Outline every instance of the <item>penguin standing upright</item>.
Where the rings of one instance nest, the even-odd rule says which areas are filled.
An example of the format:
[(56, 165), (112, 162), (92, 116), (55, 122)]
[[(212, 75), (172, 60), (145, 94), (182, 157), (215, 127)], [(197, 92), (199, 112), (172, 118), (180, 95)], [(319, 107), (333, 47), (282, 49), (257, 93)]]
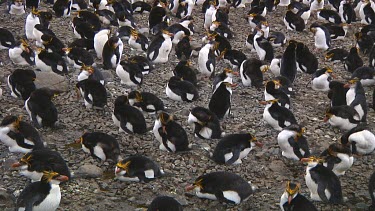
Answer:
[(346, 94), (346, 103), (357, 111), (358, 114), (361, 122), (366, 122), (367, 118), (367, 104), (366, 100), (365, 91), (362, 85), (362, 84), (358, 78), (356, 78), (349, 80), (349, 81), (345, 86), (345, 88), (349, 88), (349, 89)]
[(155, 1), (154, 5), (151, 10), (148, 17), (148, 25), (150, 30), (153, 29), (153, 28), (164, 20), (167, 14), (166, 10), (165, 9), (166, 5), (167, 4), (162, 1), (158, 0), (159, 1)]
[(353, 164), (354, 159), (352, 155), (351, 151), (349, 147), (340, 143), (334, 143), (329, 146), (327, 150), (323, 151), (320, 156), (324, 158), (324, 162), (323, 165), (334, 172), (337, 176), (341, 176), (345, 174), (345, 173)]
[(179, 60), (189, 60), (192, 55), (193, 52), (192, 49), (190, 42), (190, 36), (185, 35), (177, 44), (175, 48), (176, 55)]
[(132, 155), (118, 162), (115, 169), (115, 175), (117, 179), (121, 181), (132, 182), (148, 182), (160, 177), (165, 173), (160, 168), (158, 164), (149, 158), (141, 155)]
[(186, 187), (186, 190), (189, 191), (193, 190), (197, 196), (201, 198), (205, 198), (213, 200), (217, 200), (221, 202), (236, 204), (240, 204), (242, 201), (246, 201), (254, 191), (250, 184), (241, 177), (236, 174), (229, 172), (212, 172), (198, 177), (193, 184)]
[(296, 41), (292, 40), (288, 42), (290, 43), (289, 44), (283, 54), (282, 59), (281, 57), (280, 73), (281, 75), (286, 77), (287, 78), (293, 83), (296, 78), (297, 73), (296, 56), (296, 49), (297, 45)]
[(215, 73), (216, 61), (214, 52), (214, 48), (215, 44), (214, 41), (211, 41), (204, 46), (203, 46), (199, 52), (198, 59), (198, 69), (201, 74), (212, 77)]
[(16, 69), (12, 74), (8, 76), (8, 87), (10, 88), (11, 92), (11, 96), (15, 97), (16, 98), (22, 98), (23, 100), (27, 100), (30, 96), (30, 95), (36, 88), (34, 82), (36, 78), (36, 75), (34, 71), (29, 69)]
[(295, 184), (288, 181), (286, 187), (285, 191), (283, 194), (280, 199), (280, 207), (282, 211), (295, 211), (299, 210), (310, 211), (318, 211), (318, 210), (313, 203), (309, 201), (306, 197), (299, 193), (300, 189), (300, 184)]
[(147, 112), (150, 114), (155, 114), (160, 111), (164, 110), (165, 108), (163, 101), (160, 99), (155, 95), (151, 93), (147, 92), (131, 91), (128, 95), (128, 100), (130, 105), (133, 106), (140, 108), (142, 111)]
[(359, 55), (359, 49), (355, 47), (352, 47), (349, 52), (349, 53), (345, 59), (344, 62), (344, 68), (348, 71), (352, 73), (359, 67), (363, 66), (363, 64), (364, 64), (362, 59)]
[(149, 41), (148, 41), (147, 37), (133, 29), (131, 32), (131, 35), (128, 41), (128, 43), (131, 48), (132, 49), (136, 51), (145, 52), (147, 51), (149, 45)]
[(331, 81), (329, 84), (329, 89), (328, 97), (331, 101), (331, 107), (335, 106), (346, 105), (346, 94), (349, 89), (350, 88), (345, 88), (345, 84), (341, 82), (337, 81)]
[(306, 184), (310, 191), (310, 198), (315, 201), (321, 201), (336, 204), (343, 203), (343, 199), (341, 185), (339, 178), (330, 170), (326, 167), (321, 164), (322, 160), (314, 157), (304, 158), (300, 160), (307, 163), (306, 172), (305, 178)]
[(356, 47), (358, 47), (361, 52), (366, 55), (369, 54), (374, 44), (374, 40), (372, 36), (361, 32), (357, 32), (354, 34), (356, 42)]
[(222, 73), (219, 74), (215, 76), (212, 82), (213, 91), (215, 91), (220, 85), (221, 82), (228, 82), (233, 84), (233, 78), (236, 74), (238, 77), (238, 72), (234, 72), (232, 69), (226, 68), (225, 68)]
[(54, 96), (54, 91), (51, 90), (47, 88), (41, 88), (32, 92), (30, 96), (25, 102), (25, 107), (30, 117), (30, 119), (33, 123), (35, 127), (40, 128), (44, 126), (46, 126), (50, 127), (54, 126), (57, 120), (58, 113), (56, 108), (52, 101), (51, 101)]
[(30, 184), (22, 191), (17, 199), (16, 205), (18, 210), (26, 210), (30, 208), (30, 210), (56, 210), (59, 206), (61, 199), (60, 182), (64, 182), (69, 180), (69, 176), (59, 174), (59, 173), (51, 171), (44, 171), (41, 181), (35, 182)]
[(231, 105), (232, 87), (234, 87), (237, 85), (227, 82), (222, 81), (224, 82), (220, 82), (220, 86), (218, 83), (216, 90), (215, 89), (213, 93), (209, 102), (209, 109), (214, 113), (215, 113), (218, 118), (221, 119), (231, 114)]
[(282, 155), (290, 159), (296, 160), (300, 160), (300, 159), (309, 157), (310, 155), (309, 147), (306, 139), (303, 135), (305, 128), (301, 127), (302, 126), (295, 124), (293, 124), (286, 127), (279, 133), (277, 138), (279, 147), (282, 151)]
[(254, 36), (254, 42), (253, 40), (254, 47), (257, 53), (259, 58), (262, 62), (264, 60), (266, 61), (270, 61), (273, 59), (274, 55), (274, 51), (272, 46), (264, 36), (264, 31), (262, 30), (257, 30), (257, 32)]
[(351, 147), (350, 148), (352, 153), (355, 154), (364, 155), (373, 153), (375, 149), (375, 135), (364, 127), (363, 126), (359, 126), (350, 130), (343, 134), (339, 140), (343, 145)]
[(94, 47), (96, 54), (96, 55), (98, 59), (102, 59), (103, 49), (109, 38), (110, 30), (108, 29), (103, 29), (101, 30), (95, 34), (94, 39)]
[(16, 43), (13, 47), (9, 48), (9, 57), (13, 64), (19, 65), (30, 66), (34, 65), (35, 63), (35, 54), (28, 43), (23, 39), (21, 39), (19, 43)]
[(306, 73), (311, 74), (315, 73), (318, 68), (318, 60), (314, 54), (310, 52), (309, 48), (304, 44), (300, 42), (298, 42), (295, 50), (296, 54), (297, 70)]
[(341, 21), (344, 23), (351, 24), (351, 23), (356, 21), (356, 14), (353, 7), (352, 2), (348, 0), (343, 0), (345, 1), (340, 1), (340, 6), (339, 4), (338, 12), (341, 18)]
[(236, 164), (241, 164), (243, 159), (248, 155), (255, 145), (260, 147), (263, 145), (257, 141), (256, 137), (249, 133), (245, 133), (243, 134), (232, 134), (224, 136), (219, 142), (216, 146), (214, 151), (212, 155), (212, 159), (219, 164), (229, 164), (227, 165)]
[(116, 98), (114, 110), (112, 115), (112, 119), (115, 125), (119, 127), (119, 131), (121, 132), (123, 131), (132, 134), (134, 133), (139, 134), (143, 134), (147, 131), (146, 122), (144, 117), (141, 111), (140, 111), (136, 108), (130, 105), (129, 104), (128, 97), (123, 95)]
[(329, 85), (332, 80), (333, 76), (333, 70), (328, 67), (326, 67), (319, 70), (318, 70), (313, 74), (311, 82), (312, 89), (318, 91), (326, 91), (330, 90)]
[(86, 108), (88, 108), (103, 109), (104, 107), (107, 103), (107, 94), (106, 89), (99, 81), (92, 79), (88, 79), (80, 81), (76, 84), (76, 88), (80, 91), (81, 96), (83, 97)]
[(330, 34), (327, 28), (321, 25), (315, 23), (310, 26), (310, 31), (314, 33), (315, 45), (316, 49), (326, 51), (331, 45), (331, 39)]
[(163, 30), (161, 34), (157, 35), (151, 42), (148, 49), (147, 50), (147, 57), (151, 62), (156, 63), (166, 63), (168, 60), (168, 58), (172, 48), (172, 42), (171, 38), (173, 34), (165, 30)]
[(34, 39), (33, 33), (33, 29), (36, 24), (40, 24), (40, 22), (39, 18), (40, 12), (35, 9), (35, 7), (33, 7), (32, 11), (30, 13), (26, 18), (25, 27), (25, 34), (27, 39), (30, 40)]
[(242, 63), (240, 67), (240, 74), (242, 82), (244, 86), (254, 86), (257, 88), (259, 88), (263, 86), (263, 72), (267, 71), (269, 67), (259, 60), (254, 58), (250, 58), (243, 62)]
[(279, 105), (289, 109), (290, 107), (290, 100), (287, 94), (281, 89), (280, 90), (280, 85), (281, 85), (279, 80), (271, 80), (266, 83), (266, 85), (264, 93), (265, 101), (276, 99), (278, 99), (278, 103)]
[(205, 108), (201, 107), (196, 107), (191, 110), (191, 111), (188, 117), (188, 124), (192, 125), (193, 123), (194, 125), (194, 133), (196, 137), (198, 137), (202, 139), (217, 139), (221, 137), (222, 135), (222, 131), (221, 129), (219, 120), (216, 115), (211, 111)]
[(100, 159), (101, 161), (112, 160), (113, 162), (117, 162), (120, 155), (120, 149), (118, 141), (112, 136), (105, 133), (99, 132), (95, 132), (89, 133), (85, 132), (77, 141), (78, 144), (79, 142), (82, 146), (83, 151), (87, 153), (90, 153), (92, 157)]
[(117, 66), (120, 62), (122, 54), (123, 48), (123, 42), (117, 37), (110, 37), (104, 46), (103, 49), (102, 57), (103, 59), (103, 63), (104, 69), (113, 69), (117, 67)]
[(158, 117), (155, 121), (154, 125), (153, 130), (154, 135), (159, 142), (160, 143), (159, 148), (160, 150), (172, 152), (185, 151), (189, 149), (189, 143), (187, 134), (180, 124), (173, 120), (173, 116), (164, 112), (161, 112)]
[(207, 31), (209, 31), (209, 29), (212, 23), (213, 20), (214, 22), (213, 17), (214, 17), (217, 10), (216, 5), (216, 1), (214, 0), (210, 0), (209, 3), (210, 6), (209, 7), (205, 12), (204, 21), (204, 29)]
[(265, 101), (261, 101), (260, 103), (266, 106), (263, 113), (263, 118), (270, 126), (276, 130), (280, 131), (284, 128), (288, 126), (293, 124), (297, 124), (297, 120), (295, 118), (293, 113), (288, 109), (284, 107), (279, 106), (277, 102), (279, 100), (275, 99), (272, 99), (274, 100)]

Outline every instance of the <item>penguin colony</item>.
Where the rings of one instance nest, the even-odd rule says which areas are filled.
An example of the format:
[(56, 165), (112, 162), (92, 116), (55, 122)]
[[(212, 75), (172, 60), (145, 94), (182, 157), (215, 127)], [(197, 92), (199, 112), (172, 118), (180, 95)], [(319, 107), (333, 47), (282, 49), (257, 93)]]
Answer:
[[(64, 198), (70, 182), (78, 184), (82, 178), (70, 171), (81, 164), (66, 162), (72, 154), (81, 153), (82, 163), (92, 162), (107, 172), (115, 184), (123, 182), (136, 187), (172, 178), (178, 164), (160, 166), (161, 157), (169, 157), (171, 162), (179, 158), (189, 157), (191, 177), (178, 180), (187, 188), (174, 187), (173, 192), (221, 202), (201, 208), (207, 209), (236, 206), (250, 209), (252, 203), (264, 189), (261, 167), (253, 163), (259, 174), (251, 178), (238, 168), (260, 158), (250, 151), (264, 151), (255, 147), (272, 146), (265, 139), (256, 137), (259, 127), (266, 128), (280, 152), (277, 156), (283, 165), (289, 167), (292, 175), (280, 192), (279, 208), (264, 204), (258, 209), (311, 210), (327, 206), (332, 210), (352, 206), (354, 199), (344, 191), (353, 183), (343, 185), (342, 181), (351, 173), (351, 167), (369, 158), (375, 149), (375, 137), (372, 126), (373, 104), (365, 94), (372, 93), (375, 82), (374, 57), (374, 1), (351, 2), (347, 1), (251, 1), (178, 1), (132, 2), (116, 0), (88, 2), (59, 0), (52, 2), (9, 0), (6, 6), (10, 19), (25, 22), (20, 36), (6, 26), (0, 27), (0, 48), (10, 60), (1, 60), (14, 68), (1, 81), (9, 86), (0, 90), (2, 108), (7, 112), (1, 113), (0, 140), (11, 156), (17, 156), (19, 161), (11, 164), (12, 170), (31, 180), (17, 195), (16, 207), (22, 210), (56, 210), (63, 201), (61, 207), (68, 206)], [(69, 92), (37, 86), (38, 78), (35, 71), (48, 72), (75, 80)], [(75, 138), (65, 134), (65, 123), (58, 117), (68, 115), (97, 117), (113, 130), (105, 131), (94, 121), (76, 124), (75, 132), (81, 131)], [(184, 206), (164, 193), (156, 193), (149, 200), (148, 210), (190, 210), (189, 203)], [(309, 122), (301, 122), (301, 113), (316, 112), (319, 116), (310, 116), (314, 121), (325, 120), (320, 127), (335, 132), (325, 136), (330, 144), (325, 149), (320, 140), (313, 140)], [(320, 100), (323, 95), (326, 102), (305, 108), (297, 99), (305, 92), (304, 85)], [(360, 189), (369, 189), (369, 210), (375, 209), (374, 184), (375, 176), (366, 175), (370, 181)], [(232, 45), (238, 39), (237, 33), (232, 30), (237, 24), (250, 32), (242, 47)], [(65, 101), (73, 94), (77, 96), (80, 107), (76, 112), (55, 101)], [(142, 145), (153, 140), (154, 151), (160, 150), (159, 157), (151, 157), (135, 139), (141, 139)], [(259, 122), (238, 127), (241, 115), (257, 115)], [(285, 25), (285, 29), (277, 31), (269, 17), (277, 12), (281, 15), (278, 20)], [(197, 169), (193, 156), (213, 164), (210, 169)], [(56, 24), (67, 24), (71, 32), (70, 38), (62, 37)], [(245, 19), (240, 23), (231, 23), (231, 16), (247, 9)], [(163, 93), (152, 87), (158, 84), (153, 77), (164, 78)], [(109, 81), (102, 75), (105, 70), (119, 77)], [(347, 33), (350, 28), (354, 38), (352, 45), (341, 45), (350, 42)], [(245, 102), (243, 108), (234, 105), (233, 97)], [(21, 104), (22, 109), (9, 109), (8, 103)], [(204, 20), (198, 23), (193, 17), (201, 13)], [(146, 24), (137, 22), (142, 16), (149, 18)], [(65, 147), (56, 147), (56, 141), (61, 141)], [(261, 187), (255, 191), (250, 181)], [(256, 90), (256, 95), (249, 96), (249, 90)], [(71, 110), (65, 114), (60, 113), (62, 108)], [(150, 86), (149, 90), (142, 90), (145, 83)], [(305, 171), (305, 177), (294, 175)], [(192, 45), (195, 39), (200, 45)]]

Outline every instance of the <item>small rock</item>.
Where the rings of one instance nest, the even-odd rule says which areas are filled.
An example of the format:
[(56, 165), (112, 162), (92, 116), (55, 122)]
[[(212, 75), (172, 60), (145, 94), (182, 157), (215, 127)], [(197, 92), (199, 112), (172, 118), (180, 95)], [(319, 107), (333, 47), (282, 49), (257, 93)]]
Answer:
[(4, 208), (9, 208), (14, 207), (15, 198), (10, 194), (6, 192), (6, 189), (2, 188), (0, 188), (0, 208), (3, 208), (0, 210), (6, 209)]
[(94, 178), (101, 177), (103, 174), (103, 170), (96, 166), (94, 165), (86, 164), (84, 165), (79, 167), (75, 174), (77, 177), (88, 178)]
[(36, 86), (37, 89), (46, 87), (51, 89), (63, 92), (65, 92), (69, 91), (69, 86), (68, 82), (65, 77), (52, 72), (45, 72), (35, 71), (36, 76), (36, 80), (34, 82)]

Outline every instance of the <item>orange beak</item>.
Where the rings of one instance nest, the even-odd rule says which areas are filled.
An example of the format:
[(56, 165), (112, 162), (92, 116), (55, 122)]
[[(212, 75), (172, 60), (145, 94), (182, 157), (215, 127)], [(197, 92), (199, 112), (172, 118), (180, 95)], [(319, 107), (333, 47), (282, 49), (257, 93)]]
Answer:
[(308, 158), (302, 158), (300, 161), (304, 163), (308, 162), (310, 159)]
[(64, 175), (60, 175), (60, 176), (56, 178), (58, 180), (62, 182), (70, 180), (68, 179), (70, 178)]
[(17, 168), (23, 165), (19, 162), (16, 163), (12, 164), (13, 169), (14, 168)]
[(265, 101), (260, 101), (258, 102), (262, 105), (267, 105), (267, 102)]
[(189, 185), (185, 187), (186, 192), (187, 191), (190, 191), (194, 189), (195, 188), (194, 185)]
[(81, 139), (76, 139), (78, 140), (73, 141), (78, 144), (81, 143)]
[(292, 200), (292, 196), (290, 194), (288, 197), (288, 204), (290, 204)]
[(238, 84), (235, 83), (230, 85), (232, 86), (230, 87), (234, 88), (238, 86)]
[(232, 72), (233, 75), (238, 76), (239, 76), (239, 72)]
[(121, 172), (122, 171), (121, 168), (116, 168), (115, 173), (117, 174)]
[(326, 116), (323, 121), (326, 122), (328, 122), (329, 118), (329, 117)]

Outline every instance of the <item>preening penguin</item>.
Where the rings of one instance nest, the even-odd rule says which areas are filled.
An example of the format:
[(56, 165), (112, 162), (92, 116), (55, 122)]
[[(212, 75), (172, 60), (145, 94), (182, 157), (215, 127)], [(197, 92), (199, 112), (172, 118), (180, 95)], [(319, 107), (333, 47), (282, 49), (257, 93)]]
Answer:
[(285, 25), (287, 28), (287, 30), (291, 30), (294, 31), (294, 30), (298, 32), (302, 32), (305, 28), (305, 21), (298, 15), (293, 13), (292, 11), (288, 10), (283, 20)]
[(30, 184), (22, 191), (17, 199), (16, 205), (18, 209), (16, 210), (56, 210), (59, 206), (61, 199), (60, 185), (59, 187), (60, 182), (64, 182), (69, 180), (69, 176), (59, 174), (59, 173), (51, 171), (44, 171), (42, 176), (41, 181), (35, 182)]
[(141, 1), (137, 1), (133, 3), (132, 4), (133, 13), (150, 13), (152, 7), (151, 6), (151, 5), (146, 2)]
[(342, 135), (339, 141), (341, 143), (346, 146), (350, 146), (351, 151), (353, 154), (357, 154), (364, 155), (373, 153), (373, 152), (375, 148), (375, 135), (371, 132), (362, 126), (358, 126), (350, 130)]
[(284, 128), (283, 129), (278, 135), (277, 139), (278, 143), (279, 146), (282, 151), (282, 155), (287, 158), (295, 160), (301, 160), (302, 158), (306, 158), (310, 156), (310, 152), (308, 144), (306, 139), (303, 135), (304, 131), (305, 133), (305, 128), (301, 127), (301, 126), (296, 124), (292, 124)]
[(170, 99), (178, 101), (184, 101), (191, 102), (198, 99), (199, 97), (198, 89), (192, 83), (177, 76), (172, 76), (169, 80), (166, 86), (166, 91), (165, 89), (166, 94)]
[(321, 164), (324, 160), (314, 157), (304, 158), (300, 161), (307, 163), (306, 172), (305, 178), (306, 184), (310, 191), (310, 198), (315, 201), (321, 201), (330, 203), (337, 204), (343, 203), (343, 199), (341, 185), (339, 178), (329, 169)]
[(21, 39), (19, 43), (16, 43), (13, 47), (9, 48), (9, 57), (11, 60), (13, 64), (20, 65), (31, 66), (35, 64), (35, 56), (34, 52), (29, 45), (24, 39)]
[(327, 28), (331, 38), (331, 40), (338, 40), (343, 39), (345, 38), (348, 31), (349, 26), (345, 23), (343, 23), (339, 25), (331, 23), (326, 23), (322, 25)]
[(254, 47), (260, 60), (263, 61), (263, 60), (267, 61), (271, 61), (273, 59), (274, 55), (274, 51), (272, 46), (268, 41), (264, 35), (264, 31), (262, 30), (257, 30), (257, 28), (256, 27), (257, 32), (254, 36), (254, 42), (253, 40)]
[(110, 38), (109, 38), (105, 45), (104, 45), (102, 54), (103, 62), (104, 69), (113, 69), (117, 67), (117, 66), (120, 62), (122, 54), (123, 48), (123, 42), (117, 37), (112, 37)]
[(91, 53), (90, 53), (86, 50), (82, 48), (77, 47), (73, 47), (71, 48), (64, 48), (62, 49), (65, 53), (67, 57), (67, 60), (69, 64), (74, 65), (72, 66), (79, 69), (82, 68), (84, 66), (90, 66), (97, 65), (94, 63), (94, 59)]
[(356, 69), (352, 74), (351, 79), (359, 79), (360, 83), (361, 81), (362, 86), (371, 86), (375, 85), (375, 69), (372, 67), (368, 67), (364, 66)]
[(96, 158), (101, 160), (102, 161), (110, 160), (114, 162), (117, 162), (120, 155), (120, 150), (118, 142), (114, 137), (105, 133), (99, 132), (92, 132), (90, 133), (84, 133), (76, 142), (81, 144), (82, 146), (82, 150), (87, 153), (90, 153), (93, 158)]
[(287, 78), (293, 83), (296, 78), (297, 73), (296, 54), (296, 49), (297, 45), (296, 41), (292, 40), (290, 40), (288, 45), (282, 56), (281, 60), (280, 69), (280, 73), (281, 75), (286, 77)]
[(183, 211), (183, 208), (181, 204), (175, 199), (171, 197), (167, 196), (159, 196), (155, 198), (154, 198), (147, 210), (147, 211), (151, 211), (168, 210), (179, 211)]
[(319, 25), (315, 23), (313, 23), (310, 27), (310, 31), (314, 34), (315, 44), (316, 49), (326, 51), (331, 45), (331, 39), (330, 34), (328, 30), (325, 26)]
[(71, 12), (72, 0), (56, 0), (56, 1), (53, 6), (53, 10), (55, 11), (55, 15), (58, 17), (69, 17)]
[(297, 124), (297, 122), (295, 118), (293, 113), (288, 109), (284, 107), (279, 106), (278, 101), (278, 99), (272, 99), (274, 100), (264, 101), (259, 102), (264, 105), (265, 105), (265, 108), (263, 114), (263, 118), (270, 126), (276, 130), (280, 131), (284, 128), (292, 124)]
[(160, 111), (165, 110), (164, 102), (155, 95), (151, 93), (147, 92), (131, 91), (128, 95), (128, 100), (130, 105), (133, 106), (137, 107), (143, 111), (148, 113), (151, 114), (155, 114)]
[(8, 30), (4, 28), (0, 28), (0, 50), (7, 49), (8, 49), (14, 46), (16, 42), (12, 33)]
[(353, 164), (354, 159), (351, 152), (350, 148), (346, 145), (344, 145), (340, 143), (334, 143), (329, 146), (327, 150), (323, 151), (320, 157), (324, 158), (324, 162), (323, 165), (334, 172), (337, 176), (341, 176), (345, 174), (345, 173)]
[(141, 134), (147, 132), (146, 122), (144, 117), (141, 111), (140, 111), (136, 108), (130, 105), (129, 104), (128, 97), (124, 95), (123, 95), (116, 98), (115, 103), (114, 111), (112, 115), (112, 119), (115, 125), (119, 127), (119, 131), (121, 132), (123, 131), (127, 133), (134, 134), (132, 133)]
[(146, 36), (138, 32), (134, 29), (132, 29), (131, 32), (130, 39), (129, 37), (128, 43), (132, 50), (134, 50), (140, 52), (146, 52), (149, 46), (149, 42)]
[(265, 101), (276, 99), (278, 99), (278, 104), (281, 106), (289, 109), (290, 107), (290, 100), (287, 94), (281, 89), (280, 90), (280, 85), (281, 85), (279, 80), (271, 80), (266, 83), (264, 94)]
[(29, 69), (16, 69), (12, 74), (8, 76), (8, 87), (10, 88), (11, 92), (11, 96), (15, 97), (16, 98), (22, 98), (23, 100), (27, 100), (30, 96), (30, 95), (36, 88), (34, 82), (36, 78), (36, 75), (34, 71)]
[(317, 11), (317, 19), (328, 21), (328, 22), (336, 24), (340, 24), (342, 23), (340, 15), (336, 11), (328, 9), (321, 9)]
[(30, 96), (25, 102), (25, 106), (26, 110), (30, 117), (30, 119), (33, 123), (35, 127), (40, 128), (45, 126), (50, 127), (54, 126), (57, 120), (58, 115), (57, 110), (54, 104), (53, 104), (52, 100), (55, 95), (54, 91), (47, 88), (42, 88), (36, 90), (32, 92)]
[(288, 181), (286, 185), (286, 187), (285, 191), (281, 197), (280, 200), (280, 207), (282, 211), (296, 211), (300, 210), (309, 211), (318, 211), (314, 204), (311, 202), (304, 196), (299, 193), (300, 189), (300, 184), (298, 184), (292, 183)]
[(355, 47), (352, 47), (349, 52), (349, 53), (345, 59), (344, 62), (344, 68), (348, 71), (352, 73), (358, 68), (364, 65), (362, 58), (359, 55), (359, 49)]
[(79, 91), (84, 100), (84, 105), (88, 108), (103, 109), (104, 107), (107, 103), (107, 95), (106, 88), (99, 81), (92, 79), (87, 79), (85, 80), (79, 81), (76, 85), (76, 87)]
[(194, 125), (194, 132), (195, 136), (200, 138), (203, 139), (219, 139), (222, 135), (222, 133), (219, 120), (215, 114), (209, 110), (205, 108), (201, 107), (196, 107), (191, 110), (191, 111), (188, 118), (188, 124), (192, 125), (193, 123)]
[(166, 63), (168, 60), (168, 58), (172, 48), (172, 42), (171, 38), (173, 34), (165, 30), (163, 30), (161, 34), (157, 35), (151, 42), (149, 47), (147, 50), (147, 57), (151, 62), (156, 63)]
[(253, 192), (253, 189), (250, 184), (241, 177), (236, 174), (229, 172), (212, 172), (198, 177), (193, 184), (186, 187), (186, 191), (191, 191), (192, 189), (199, 198), (204, 198), (213, 200), (217, 200), (221, 202), (236, 204), (240, 204), (242, 202), (247, 200)]
[(367, 110), (368, 108), (366, 100), (365, 91), (362, 85), (362, 84), (358, 78), (354, 78), (348, 81), (348, 83), (344, 85), (345, 88), (349, 88), (349, 89), (346, 93), (346, 104), (350, 106), (355, 109), (358, 114), (359, 118), (360, 121), (365, 122), (366, 122), (367, 118)]
[(174, 120), (172, 115), (168, 114), (162, 111), (158, 116), (158, 117), (155, 121), (153, 129), (153, 133), (155, 137), (160, 144), (159, 149), (164, 151), (173, 152), (184, 151), (189, 150), (189, 143), (187, 134), (183, 127)]
[(191, 82), (193, 85), (197, 85), (197, 78), (196, 73), (191, 67), (192, 63), (188, 60), (189, 61), (181, 61), (178, 63), (173, 71), (173, 75), (182, 78), (187, 81)]
[(247, 60), (247, 59), (246, 55), (242, 52), (238, 50), (230, 49), (231, 50), (224, 49), (221, 53), (221, 55), (217, 58), (219, 59), (223, 58), (225, 62), (230, 64), (232, 65), (232, 69), (239, 69), (243, 61)]
[(84, 64), (82, 64), (81, 71), (81, 72), (78, 76), (78, 81), (82, 81), (87, 79), (91, 79), (95, 80), (99, 82), (103, 85), (105, 85), (105, 80), (101, 72), (98, 68), (91, 66), (87, 66)]
[(244, 86), (254, 86), (257, 88), (259, 88), (263, 86), (263, 72), (267, 71), (269, 67), (269, 66), (264, 64), (263, 62), (259, 60), (254, 58), (250, 58), (243, 62), (242, 63), (240, 67), (240, 74), (242, 82)]
[(285, 35), (281, 32), (271, 32), (268, 38), (267, 39), (271, 44), (273, 47), (277, 47), (284, 46), (286, 43), (286, 39)]
[(233, 84), (233, 78), (235, 75), (238, 76), (238, 72), (234, 72), (233, 70), (228, 68), (224, 68), (223, 72), (219, 74), (217, 74), (214, 78), (212, 82), (213, 91), (214, 91), (220, 86), (221, 82), (228, 82), (232, 84)]
[(236, 87), (238, 85), (227, 82), (224, 81), (219, 83), (216, 87), (217, 87), (214, 91), (209, 102), (209, 109), (214, 113), (215, 113), (218, 118), (221, 119), (230, 115), (231, 115), (231, 105), (232, 87)]
[(324, 122), (329, 122), (331, 126), (340, 128), (340, 130), (344, 130), (346, 131), (350, 130), (355, 127), (360, 123), (360, 119), (358, 114), (355, 109), (349, 106), (345, 105), (340, 105), (342, 106), (334, 106), (328, 109), (327, 110), (325, 114)]
[(117, 179), (121, 181), (130, 182), (148, 182), (160, 177), (165, 173), (160, 168), (158, 164), (149, 158), (141, 155), (133, 155), (123, 160), (118, 162), (115, 169), (115, 174)]
[(134, 56), (127, 59), (130, 63), (135, 64), (137, 64), (141, 71), (143, 75), (146, 75), (150, 73), (154, 68), (154, 67), (148, 59), (144, 56), (137, 55), (139, 56)]
[(46, 50), (41, 48), (37, 48), (35, 54), (35, 63), (36, 67), (42, 71), (51, 72), (58, 73), (56, 74), (64, 75), (68, 73), (68, 68), (65, 61), (62, 57), (62, 56), (56, 53), (52, 52), (51, 53), (46, 51)]
[(220, 164), (229, 164), (227, 165), (236, 164), (241, 164), (243, 159), (247, 157), (251, 150), (256, 146), (262, 147), (261, 143), (257, 141), (256, 137), (249, 133), (242, 134), (232, 134), (224, 136), (217, 144), (211, 158), (217, 163)]
[(21, 120), (21, 116), (18, 117), (14, 116), (6, 116), (2, 121), (0, 125), (0, 141), (4, 143), (8, 147), (10, 152), (16, 152), (27, 153), (33, 150), (43, 149), (44, 145), (41, 139), (38, 131), (32, 126), (28, 123)]
[(154, 5), (151, 10), (148, 17), (148, 25), (150, 30), (163, 21), (167, 15), (166, 9), (164, 8), (168, 5), (164, 2), (159, 0), (157, 1), (155, 1)]
[(297, 70), (305, 73), (312, 74), (316, 72), (318, 68), (318, 60), (316, 56), (312, 53), (311, 53), (309, 49), (304, 43), (298, 42), (295, 50), (296, 54)]
[(321, 69), (316, 71), (312, 76), (311, 85), (312, 89), (318, 91), (326, 91), (330, 90), (329, 83), (333, 80), (334, 74), (333, 76), (333, 71), (331, 68), (327, 67)]
[(117, 76), (121, 79), (121, 84), (124, 84), (128, 86), (139, 86), (142, 84), (143, 80), (143, 75), (141, 70), (137, 64), (125, 61), (121, 61), (117, 66), (116, 68), (116, 72)]
[(206, 76), (210, 76), (211, 77), (215, 74), (216, 62), (215, 54), (214, 53), (215, 43), (214, 41), (210, 41), (210, 42), (203, 46), (199, 52), (198, 57), (198, 69), (200, 73)]
[(331, 61), (336, 62), (334, 61), (339, 61), (343, 62), (348, 55), (350, 53), (347, 50), (339, 48), (334, 48), (336, 49), (329, 50), (325, 55), (325, 60), (327, 61)]
[(192, 55), (193, 51), (191, 46), (190, 43), (190, 36), (185, 35), (177, 44), (175, 48), (176, 55), (179, 60), (189, 60)]

